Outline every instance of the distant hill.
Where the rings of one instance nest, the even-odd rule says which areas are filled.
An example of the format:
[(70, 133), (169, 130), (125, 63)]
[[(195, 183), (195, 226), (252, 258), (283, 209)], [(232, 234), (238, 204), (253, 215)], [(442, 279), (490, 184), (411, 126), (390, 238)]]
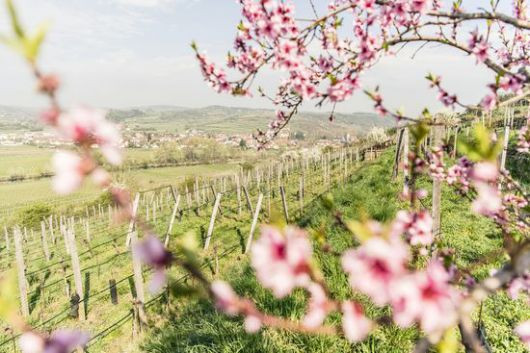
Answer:
[[(189, 129), (201, 130), (205, 132), (230, 134), (234, 133), (245, 134), (253, 133), (258, 129), (266, 130), (269, 122), (274, 118), (275, 114), (274, 110), (219, 106), (209, 106), (201, 108), (190, 108), (167, 105), (155, 105), (151, 106), (141, 106), (124, 109), (110, 109), (108, 117), (112, 120), (137, 130), (147, 130), (177, 132), (183, 132)], [(308, 137), (333, 137), (342, 136), (348, 133), (352, 135), (362, 135), (375, 126), (382, 127), (391, 127), (395, 125), (392, 119), (384, 119), (372, 113), (359, 112), (350, 114), (335, 114), (333, 121), (329, 121), (329, 113), (301, 112), (291, 120), (289, 127), (291, 132), (302, 132)], [(39, 114), (37, 109), (20, 107), (0, 106), (0, 126), (14, 126), (22, 130), (39, 128), (34, 122)]]
[(38, 113), (38, 109), (34, 108), (7, 106), (0, 105), (0, 122), (7, 122), (34, 120)]
[[(273, 110), (218, 106), (210, 106), (202, 108), (165, 107), (139, 107), (127, 110), (110, 110), (109, 117), (113, 120), (140, 130), (149, 129), (163, 131), (182, 132), (188, 129), (193, 129), (215, 133), (251, 133), (259, 129), (266, 129), (268, 124), (273, 118), (275, 114)], [(329, 122), (329, 113), (300, 112), (291, 122), (290, 127), (291, 132), (301, 131), (307, 136), (320, 137), (341, 136), (347, 133), (354, 135), (362, 135), (374, 126), (385, 127), (392, 127), (395, 123), (390, 119), (383, 119), (372, 113), (335, 114), (334, 120)]]

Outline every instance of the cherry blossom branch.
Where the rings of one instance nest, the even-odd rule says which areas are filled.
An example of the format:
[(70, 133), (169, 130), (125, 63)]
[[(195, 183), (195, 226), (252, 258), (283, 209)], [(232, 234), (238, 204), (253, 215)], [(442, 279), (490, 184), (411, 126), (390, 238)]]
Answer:
[(488, 11), (474, 13), (458, 12), (437, 12), (429, 12), (427, 13), (429, 16), (463, 20), (490, 20), (503, 22), (511, 25), (518, 28), (523, 29), (530, 29), (530, 21), (509, 16), (505, 14), (497, 12), (486, 12)]
[[(391, 46), (402, 43), (411, 42), (433, 42), (443, 44), (457, 49), (471, 55), (472, 51), (468, 48), (461, 44), (451, 40), (444, 38), (432, 36), (422, 36), (418, 34), (417, 36), (413, 37), (402, 37), (394, 39), (387, 41), (387, 45)], [(488, 58), (484, 60), (484, 64), (492, 70), (498, 74), (511, 74), (511, 72), (505, 69), (499, 65), (493, 62), (491, 59)]]

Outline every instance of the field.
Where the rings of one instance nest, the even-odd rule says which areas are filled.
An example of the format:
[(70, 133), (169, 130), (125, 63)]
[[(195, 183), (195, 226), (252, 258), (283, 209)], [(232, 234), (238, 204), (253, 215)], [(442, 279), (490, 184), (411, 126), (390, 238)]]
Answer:
[[(70, 195), (62, 197), (54, 194), (50, 177), (40, 179), (0, 183), (0, 225), (11, 222), (12, 217), (17, 216), (18, 212), (32, 203), (51, 203), (55, 205), (66, 204), (74, 201), (80, 203), (94, 201), (100, 194), (100, 190), (88, 180), (80, 190)], [(212, 164), (176, 167), (168, 167), (148, 169), (139, 169), (114, 173), (114, 179), (134, 190), (144, 190), (162, 185), (179, 184), (188, 176), (197, 176), (203, 178), (210, 178), (234, 173), (240, 169), (239, 164)], [(7, 167), (0, 170), (0, 177), (9, 176), (15, 173), (23, 175), (35, 175), (44, 171), (50, 172), (50, 158), (53, 153), (53, 149), (43, 149), (30, 146), (0, 147), (0, 165)], [(133, 158), (140, 160), (150, 161), (154, 152), (150, 150), (130, 149), (126, 151), (127, 158)]]
[[(56, 219), (47, 230), (48, 240), (54, 233), (56, 241), (51, 241), (52, 258), (47, 262), (39, 239), (40, 217), (34, 218), (35, 224), (27, 224), (28, 229), (24, 245), (24, 255), (27, 264), (26, 275), (30, 286), (29, 299), (32, 323), (41, 329), (52, 328), (58, 326), (80, 326), (90, 331), (94, 338), (89, 351), (122, 352), (130, 342), (130, 308), (134, 295), (130, 283), (131, 263), (129, 250), (125, 247), (126, 225), (114, 225), (109, 218), (113, 211), (103, 201), (91, 204), (69, 201), (64, 201), (69, 206), (67, 215), (74, 217), (74, 228), (81, 265), (86, 300), (82, 302), (88, 313), (88, 320), (78, 323), (69, 317), (68, 296), (64, 294), (65, 289), (71, 294), (73, 290), (72, 275), (67, 247), (63, 243), (60, 227)], [(216, 266), (208, 258), (218, 258), (223, 269), (239, 257), (250, 227), (250, 211), (245, 209), (244, 203), (236, 200), (236, 192), (232, 186), (217, 178), (216, 189), (223, 192), (222, 213), (216, 223), (214, 237), (209, 251), (204, 253), (204, 265), (214, 270)], [(210, 187), (200, 188), (199, 194), (202, 201), (197, 201), (197, 194), (193, 195), (189, 205), (181, 187), (177, 187), (182, 196), (181, 212), (173, 230), (170, 245), (191, 230), (200, 244), (204, 242), (205, 228), (208, 224), (213, 202)], [(159, 234), (165, 233), (172, 208), (173, 199), (167, 188), (142, 193), (139, 212), (152, 224)], [(287, 191), (287, 201), (293, 219), (298, 214), (299, 200), (297, 195), (300, 173), (291, 168), (291, 172), (283, 175), (283, 184)], [(261, 183), (262, 190), (270, 190), (261, 215), (263, 222), (270, 214), (268, 209), (278, 210), (281, 204), (279, 193), (268, 188), (276, 188), (276, 184), (265, 185)], [(328, 185), (321, 180), (321, 175), (317, 169), (306, 172), (306, 178), (314, 187), (308, 188), (306, 202), (315, 197)], [(110, 304), (109, 283), (113, 278), (116, 282), (119, 304)], [(13, 259), (12, 250), (8, 252), (4, 244), (1, 266), (4, 270), (9, 267)], [(156, 311), (164, 297), (152, 296), (147, 298), (146, 307)], [(258, 190), (257, 183), (247, 183), (251, 203), (255, 204)], [(43, 203), (38, 212), (56, 215), (57, 209), (48, 203)], [(6, 336), (0, 346), (0, 351), (9, 345), (11, 341)], [(335, 168), (333, 176), (341, 178), (343, 172), (340, 168)], [(37, 203), (26, 207), (37, 213)], [(177, 277), (183, 274), (176, 269), (172, 274)], [(149, 271), (145, 269), (145, 276), (149, 277)], [(89, 232), (85, 229), (88, 220)]]
[[(352, 345), (343, 339), (318, 336), (308, 336), (266, 328), (256, 335), (244, 334), (241, 320), (220, 315), (207, 301), (180, 297), (176, 293), (147, 296), (148, 324), (140, 330), (130, 311), (134, 293), (131, 281), (131, 262), (128, 250), (125, 246), (126, 225), (118, 226), (110, 223), (105, 202), (101, 210), (93, 203), (88, 205), (91, 239), (85, 237), (85, 202), (64, 201), (72, 206), (69, 214), (80, 218), (75, 227), (81, 262), (88, 317), (87, 321), (79, 322), (69, 317), (68, 297), (64, 295), (65, 288), (73, 289), (69, 257), (60, 238), (53, 247), (53, 257), (50, 263), (45, 262), (37, 237), (29, 233), (25, 247), (28, 260), (28, 280), (30, 284), (31, 320), (40, 328), (80, 326), (94, 334), (88, 350), (92, 352), (282, 352), (409, 352), (420, 333), (415, 329), (400, 330), (393, 326), (378, 329), (362, 344)], [(291, 220), (313, 233), (323, 231), (334, 250), (340, 251), (355, 244), (351, 236), (343, 230), (321, 205), (320, 195), (330, 192), (338, 209), (348, 218), (358, 219), (362, 214), (383, 222), (389, 221), (403, 204), (395, 197), (402, 184), (402, 179), (390, 180), (393, 152), (388, 150), (379, 160), (346, 165), (349, 177), (345, 183), (343, 166), (336, 160), (331, 165), (331, 185), (327, 183), (318, 164), (304, 173), (307, 184), (304, 211), (299, 210), (298, 190), (300, 171), (284, 172), (282, 179), (287, 191), (287, 200)], [(298, 319), (306, 307), (307, 297), (301, 290), (281, 301), (274, 300), (271, 294), (259, 286), (243, 252), (250, 225), (251, 212), (246, 209), (245, 202), (238, 203), (234, 189), (217, 180), (216, 189), (223, 191), (222, 214), (218, 217), (210, 249), (201, 253), (201, 261), (208, 277), (228, 280), (238, 293), (253, 297), (260, 308), (268, 312)], [(502, 262), (502, 257), (489, 255), (503, 243), (499, 232), (491, 223), (470, 213), (469, 204), (448, 190), (444, 190), (442, 216), (444, 220), (442, 231), (443, 245), (455, 248), (457, 264), (464, 267), (470, 266), (485, 256), (489, 256), (484, 264), (471, 270), (476, 279), (482, 279)], [(514, 325), (530, 315), (530, 311), (523, 300), (512, 301), (502, 292), (484, 302), (482, 315), (487, 339), (494, 352), (511, 353), (524, 352), (524, 348), (511, 332)], [(171, 234), (170, 249), (190, 231), (199, 244), (203, 244), (213, 201), (210, 188), (200, 190), (201, 203), (195, 202), (195, 194), (190, 195), (191, 205), (183, 195), (180, 213)], [(166, 233), (172, 208), (172, 198), (167, 188), (142, 193), (140, 212), (162, 236)], [(337, 298), (344, 298), (352, 294), (336, 257), (320, 252), (317, 246), (317, 259)], [(161, 169), (140, 171), (133, 178), (150, 179), (152, 184), (173, 181), (185, 173), (230, 172), (230, 167), (201, 166), (186, 170)], [(281, 203), (275, 177), (270, 185), (261, 185), (260, 189), (266, 195), (260, 221), (265, 222), (281, 214)], [(388, 309), (375, 308), (362, 296), (355, 297), (365, 304), (370, 318), (388, 314)], [(188, 281), (181, 270), (173, 269), (170, 273), (182, 283), (183, 288), (188, 288), (194, 281)], [(248, 188), (252, 205), (256, 203), (258, 188), (255, 180)], [(110, 280), (115, 280), (118, 304), (111, 304)], [(9, 265), (11, 256), (2, 259), (2, 269)], [(420, 180), (427, 189), (430, 185), (427, 180)], [(144, 268), (144, 278), (149, 278), (149, 271)], [(327, 320), (334, 322), (339, 318), (332, 316)], [(39, 225), (34, 230), (39, 235)]]
[[(0, 170), (0, 179), (16, 175), (25, 176), (36, 176), (42, 173), (48, 173), (52, 172), (51, 158), (56, 149), (51, 148), (39, 147), (27, 145), (19, 145), (17, 146), (0, 146), (0, 164), (2, 167)], [(148, 162), (153, 162), (157, 150), (151, 149), (144, 149), (136, 148), (134, 149), (126, 149), (124, 155), (124, 160), (133, 160), (137, 163)]]

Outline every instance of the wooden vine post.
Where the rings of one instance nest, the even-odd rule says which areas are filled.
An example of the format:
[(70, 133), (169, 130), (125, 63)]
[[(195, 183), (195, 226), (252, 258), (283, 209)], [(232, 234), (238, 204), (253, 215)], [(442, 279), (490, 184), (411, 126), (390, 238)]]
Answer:
[[(72, 223), (69, 227), (68, 225), (66, 233), (69, 245), (74, 281), (78, 303), (82, 303), (84, 299), (83, 285), (82, 283), (81, 270), (75, 237), (74, 228)], [(83, 305), (79, 305), (79, 317), (82, 321), (86, 319), (85, 306)]]
[(175, 203), (173, 209), (168, 227), (166, 234), (164, 244), (166, 248), (168, 246), (170, 237), (174, 223), (175, 218), (179, 207), (180, 199), (180, 195), (181, 194), (177, 195)]
[(504, 131), (503, 148), (501, 156), (500, 167), (501, 171), (505, 170), (507, 155), (509, 140), (510, 130), (510, 126), (507, 122), (504, 127)]
[(43, 249), (45, 255), (46, 261), (50, 262), (50, 254), (47, 237), (46, 230), (46, 226), (44, 221), (41, 221), (41, 238)]
[(287, 202), (285, 192), (284, 185), (280, 186), (280, 191), (282, 202), (284, 214), (285, 219), (286, 223), (289, 223), (289, 219)]
[(243, 189), (247, 205), (248, 208), (250, 213), (252, 214), (253, 212), (253, 210), (251, 202), (247, 188), (244, 184), (243, 187)]
[(142, 320), (145, 321), (145, 313), (144, 309), (145, 297), (141, 260), (135, 246), (138, 242), (138, 236), (135, 224), (135, 218), (137, 213), (140, 195), (141, 194), (137, 193), (133, 203), (132, 214), (132, 218), (129, 225), (126, 246), (130, 246), (133, 269), (133, 279), (136, 296), (135, 309), (138, 314), (138, 320)]
[(213, 233), (215, 221), (218, 210), (220, 206), (220, 202), (222, 195), (221, 193), (217, 193), (214, 205), (211, 216), (206, 238), (205, 241), (204, 250), (207, 250), (209, 246)]
[(299, 204), (300, 214), (303, 214), (304, 202), (304, 179), (302, 175), (299, 179), (299, 192), (298, 196), (299, 200)]
[(19, 290), (21, 305), (21, 312), (24, 317), (29, 317), (29, 309), (27, 293), (27, 284), (25, 274), (25, 265), (23, 256), (22, 241), (22, 234), (19, 227), (15, 227), (13, 232), (14, 238), (15, 251)]
[[(211, 188), (212, 192), (215, 198), (217, 199), (218, 192), (217, 191), (213, 183), (211, 186)], [(222, 213), (222, 209), (220, 205), (218, 207), (218, 211), (221, 216), (222, 216), (223, 212)]]
[(132, 218), (129, 224), (127, 236), (126, 241), (126, 247), (129, 247), (131, 243), (131, 235), (135, 228), (135, 223), (134, 218), (136, 217), (138, 209), (140, 195), (141, 194), (137, 193), (133, 202), (132, 213)]
[(252, 243), (253, 237), (257, 223), (258, 220), (263, 198), (263, 194), (261, 192), (258, 197), (258, 202), (257, 200), (256, 208), (254, 213), (249, 236), (246, 246), (245, 253), (246, 255), (249, 251)]
[(235, 176), (236, 192), (238, 207), (238, 217), (241, 217), (242, 206), (241, 203), (241, 192), (239, 176), (236, 174)]
[[(433, 181), (432, 208), (433, 222), (433, 234), (436, 236), (440, 234), (441, 216), (441, 188), (442, 184), (441, 180), (435, 179)], [(442, 141), (442, 136), (443, 132), (442, 130), (442, 126), (433, 126), (433, 147), (441, 147)]]
[(7, 226), (4, 226), (4, 231), (5, 243), (6, 251), (9, 252), (10, 250), (10, 244), (9, 233), (7, 229)]
[(409, 161), (408, 163), (409, 147), (410, 142), (409, 139), (409, 130), (410, 129), (406, 128), (405, 129), (403, 137), (403, 155), (402, 153), (403, 171), (404, 177), (406, 180), (409, 176), (409, 167), (408, 169)]
[(144, 307), (145, 299), (144, 284), (142, 270), (142, 265), (141, 260), (138, 253), (136, 249), (136, 245), (138, 244), (138, 237), (137, 230), (133, 229), (130, 233), (131, 245), (131, 253), (133, 269), (133, 278), (136, 295), (136, 308), (138, 311), (139, 319), (144, 321), (145, 316)]
[(404, 129), (400, 129), (398, 137), (394, 162), (393, 168), (392, 179), (393, 179), (397, 178), (399, 169), (400, 158), (400, 154), (402, 150), (402, 147), (404, 139), (404, 135), (406, 128), (402, 128)]

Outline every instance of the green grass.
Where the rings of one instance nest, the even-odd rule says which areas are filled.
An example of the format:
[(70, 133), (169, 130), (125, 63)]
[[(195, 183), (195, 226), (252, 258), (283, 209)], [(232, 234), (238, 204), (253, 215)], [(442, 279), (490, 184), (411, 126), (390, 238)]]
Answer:
[[(256, 335), (248, 335), (243, 331), (241, 319), (227, 317), (215, 311), (209, 302), (198, 300), (185, 301), (176, 298), (167, 323), (155, 325), (146, 335), (141, 351), (154, 353), (171, 352), (351, 352), (410, 352), (421, 333), (413, 328), (405, 330), (392, 326), (376, 329), (364, 343), (350, 344), (340, 337), (310, 336), (266, 328)], [(358, 171), (347, 184), (333, 190), (332, 194), (338, 207), (346, 218), (359, 219), (363, 214), (383, 222), (392, 219), (396, 211), (406, 206), (396, 198), (402, 181), (392, 181), (390, 177), (393, 153), (388, 152), (378, 161)], [(465, 267), (470, 266), (492, 251), (502, 247), (502, 236), (491, 222), (470, 213), (469, 204), (445, 188), (442, 206), (442, 246), (454, 247), (457, 265)], [(483, 317), (488, 341), (494, 352), (511, 353), (523, 353), (525, 349), (512, 332), (514, 326), (530, 316), (530, 310), (523, 299), (512, 301), (503, 293), (499, 293), (484, 301)], [(284, 300), (275, 300), (270, 292), (260, 287), (245, 257), (240, 257), (238, 261), (225, 265), (221, 277), (230, 282), (238, 293), (254, 298), (258, 306), (265, 311), (298, 320), (305, 311), (306, 295), (299, 290)], [(314, 203), (307, 211), (305, 215), (298, 220), (298, 224), (311, 230), (324, 229), (334, 250), (342, 251), (354, 245), (352, 236), (339, 227), (319, 203)], [(339, 299), (349, 298), (352, 294), (337, 258), (317, 251), (316, 256), (334, 296)], [(492, 257), (483, 265), (473, 269), (472, 273), (479, 280), (485, 278), (491, 269), (497, 268), (503, 262), (501, 257)], [(376, 308), (363, 296), (355, 295), (365, 306), (369, 317), (377, 317), (388, 313), (387, 309)], [(338, 318), (332, 315), (328, 320), (332, 323), (337, 322)], [(426, 181), (422, 181), (425, 187), (430, 187)], [(426, 206), (430, 207), (430, 201), (426, 200)]]
[(52, 149), (34, 147), (25, 145), (21, 146), (0, 146), (0, 164), (3, 168), (0, 168), (0, 178), (8, 177), (14, 175), (37, 175), (44, 172), (49, 172), (51, 169), (51, 157), (53, 153)]

